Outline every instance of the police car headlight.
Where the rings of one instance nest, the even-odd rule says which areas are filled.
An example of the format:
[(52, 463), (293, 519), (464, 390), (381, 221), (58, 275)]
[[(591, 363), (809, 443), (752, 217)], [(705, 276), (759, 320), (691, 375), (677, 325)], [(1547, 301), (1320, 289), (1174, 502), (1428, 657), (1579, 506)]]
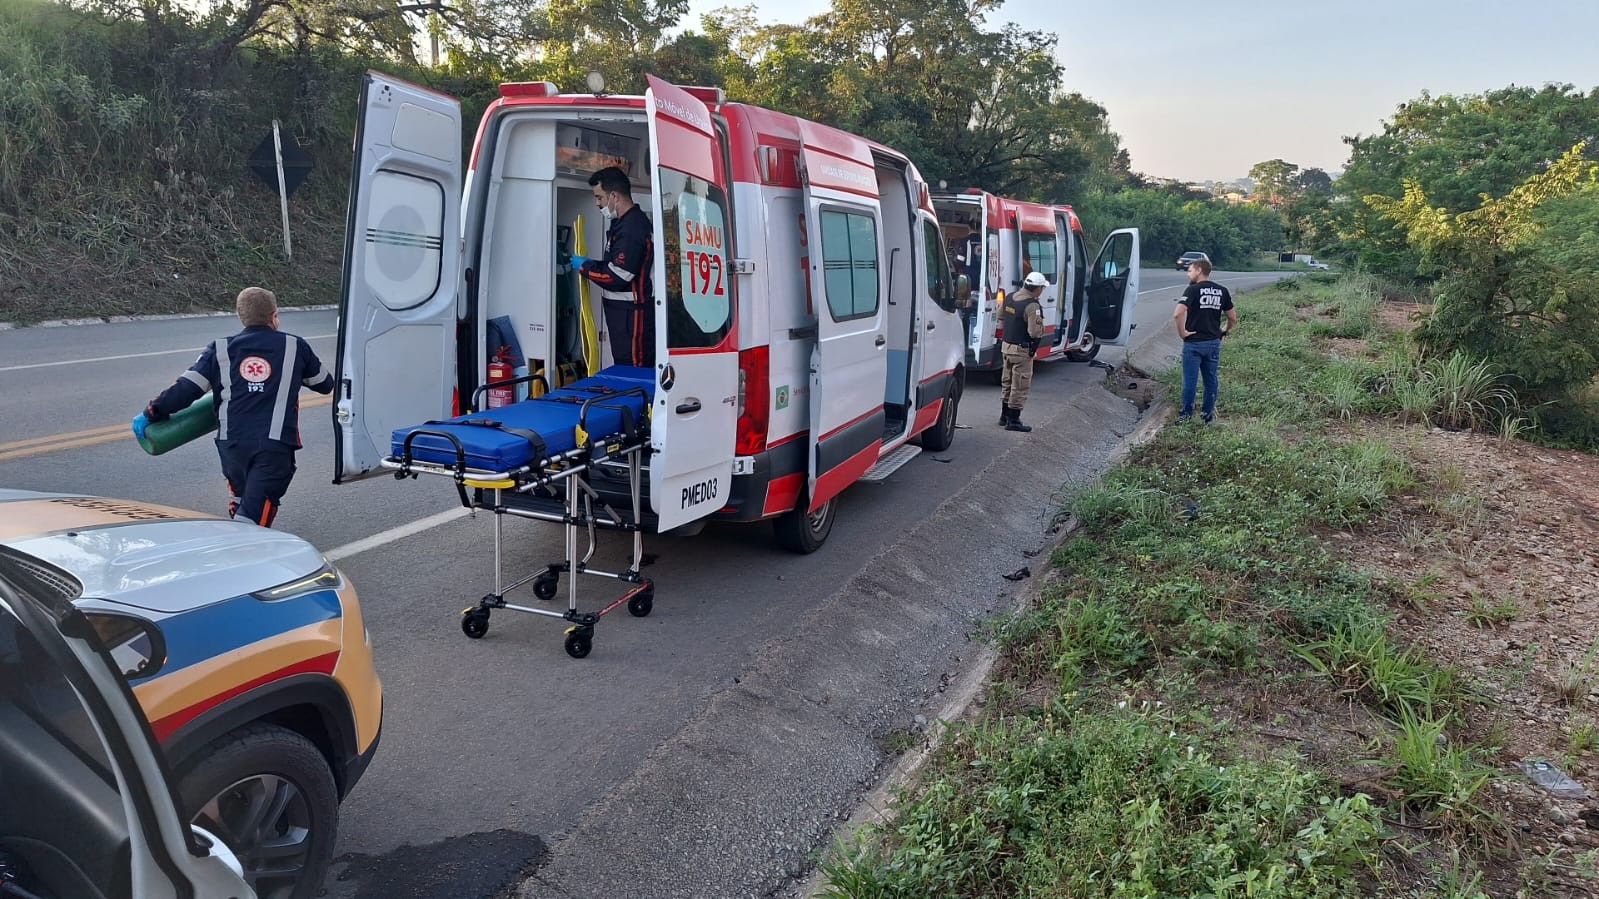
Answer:
[(338, 571), (329, 564), (325, 564), (322, 568), (310, 575), (252, 594), (257, 599), (270, 602), (288, 599), (314, 592), (330, 589), (335, 589), (342, 585), (342, 579)]

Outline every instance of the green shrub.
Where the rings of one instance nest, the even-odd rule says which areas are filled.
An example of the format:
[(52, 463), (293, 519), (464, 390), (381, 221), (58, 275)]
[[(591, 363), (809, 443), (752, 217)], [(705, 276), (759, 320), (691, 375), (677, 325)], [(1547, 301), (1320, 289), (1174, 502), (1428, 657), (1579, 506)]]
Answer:
[(1126, 706), (1072, 717), (1015, 718), (973, 726), (956, 734), (950, 751), (917, 798), (903, 808), (891, 829), (841, 847), (823, 867), (830, 884), (827, 895), (852, 899), (987, 896), (1084, 897), (1230, 896), (1329, 897), (1360, 896), (1359, 875), (1367, 870), (1383, 833), (1377, 810), (1366, 795), (1338, 796), (1334, 783), (1286, 758), (1221, 758), (1208, 747), (1217, 735), (1164, 711)]

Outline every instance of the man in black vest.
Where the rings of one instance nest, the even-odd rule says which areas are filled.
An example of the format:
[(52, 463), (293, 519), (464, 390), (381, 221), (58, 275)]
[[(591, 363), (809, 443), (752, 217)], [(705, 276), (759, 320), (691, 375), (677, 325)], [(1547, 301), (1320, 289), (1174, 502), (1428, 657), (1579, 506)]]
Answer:
[(1033, 429), (1021, 421), (1020, 414), (1028, 395), (1033, 374), (1034, 356), (1045, 326), (1038, 297), (1047, 283), (1045, 276), (1036, 270), (1026, 276), (1021, 289), (1004, 298), (999, 317), (1003, 331), (1002, 412), (999, 424), (1012, 431), (1029, 432)]

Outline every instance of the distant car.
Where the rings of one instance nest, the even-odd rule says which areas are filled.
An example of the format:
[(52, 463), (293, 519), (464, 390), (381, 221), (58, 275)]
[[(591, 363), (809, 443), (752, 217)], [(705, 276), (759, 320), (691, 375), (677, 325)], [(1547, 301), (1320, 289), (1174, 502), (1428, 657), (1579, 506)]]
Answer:
[(1208, 255), (1202, 252), (1186, 252), (1179, 257), (1176, 261), (1176, 269), (1186, 271), (1191, 263), (1195, 261), (1202, 260), (1209, 261)]
[(1329, 270), (1330, 267), (1328, 263), (1311, 258), (1306, 264), (1310, 268), (1320, 270)]
[(382, 694), (359, 604), (353, 586), (310, 544), (295, 536), (244, 522), (155, 505), (83, 496), (0, 489), (0, 544), (63, 569), (77, 581), (73, 603), (93, 625), (138, 699), (176, 777), (176, 795), (188, 820), (221, 838), (242, 864), (245, 879), (261, 899), (307, 899), (318, 894), (332, 855), (339, 803), (363, 774), (375, 753), (381, 728)]

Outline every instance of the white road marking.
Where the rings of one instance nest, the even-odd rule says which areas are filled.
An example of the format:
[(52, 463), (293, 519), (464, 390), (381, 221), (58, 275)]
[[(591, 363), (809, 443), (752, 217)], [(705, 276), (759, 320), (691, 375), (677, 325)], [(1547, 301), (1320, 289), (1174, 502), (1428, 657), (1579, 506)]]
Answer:
[[(107, 356), (99, 356), (82, 359), (57, 361), (0, 367), (0, 372), (18, 371), (51, 367), (159, 356), (181, 354), (198, 355), (203, 347)], [(336, 334), (305, 335), (305, 340), (315, 340), (335, 337)]]
[(323, 554), (331, 562), (336, 562), (404, 538), (418, 534), (468, 515), (472, 510), (465, 507), (459, 507), (408, 523), (341, 546)]

